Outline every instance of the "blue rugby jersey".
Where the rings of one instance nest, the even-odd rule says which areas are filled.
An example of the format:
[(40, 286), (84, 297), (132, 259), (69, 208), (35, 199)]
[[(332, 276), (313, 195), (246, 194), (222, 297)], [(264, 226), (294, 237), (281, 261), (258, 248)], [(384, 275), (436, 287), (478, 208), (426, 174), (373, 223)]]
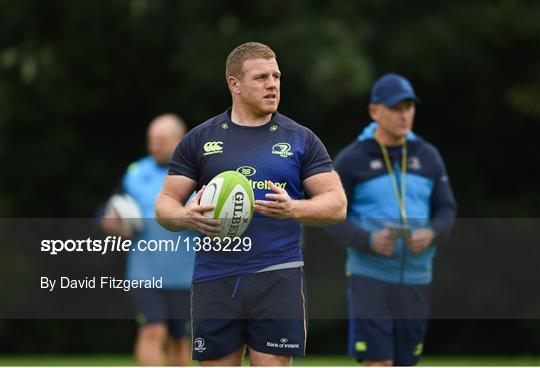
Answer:
[[(426, 284), (432, 281), (432, 261), (436, 251), (436, 246), (432, 244), (424, 253), (416, 254), (409, 252), (401, 239), (397, 241), (393, 257), (383, 257), (373, 252), (370, 247), (370, 235), (391, 223), (401, 225), (399, 205), (378, 144), (373, 138), (377, 127), (376, 123), (371, 123), (359, 136), (357, 140), (345, 147), (337, 156), (335, 162), (336, 170), (340, 175), (348, 200), (347, 221), (326, 228), (327, 232), (340, 244), (347, 246), (347, 256), (346, 271), (352, 274), (374, 278), (386, 282), (412, 284)], [(409, 227), (413, 230), (422, 227), (432, 227), (440, 238), (447, 236), (453, 224), (456, 209), (456, 205), (442, 159), (436, 148), (412, 132), (407, 135), (406, 208)], [(398, 186), (400, 186), (402, 146), (388, 147), (388, 151)]]
[[(230, 109), (224, 113), (212, 118), (190, 131), (177, 147), (169, 165), (169, 175), (183, 175), (196, 181), (198, 190), (215, 176), (223, 171), (234, 170), (241, 172), (246, 176), (253, 188), (255, 199), (266, 199), (265, 194), (273, 192), (268, 188), (268, 180), (285, 189), (292, 199), (301, 199), (304, 194), (302, 182), (311, 176), (333, 170), (332, 162), (324, 146), (315, 134), (307, 128), (276, 112), (268, 123), (256, 127), (242, 126), (231, 122)], [(230, 275), (252, 273), (291, 262), (303, 262), (303, 257), (300, 248), (301, 226), (298, 222), (291, 220), (277, 220), (255, 213), (252, 222), (243, 236), (251, 238), (252, 244), (251, 250), (246, 252), (211, 252), (201, 251), (196, 254), (193, 282), (200, 282)]]
[(155, 217), (154, 203), (160, 191), (167, 174), (167, 166), (157, 164), (153, 157), (147, 156), (131, 164), (124, 176), (122, 182), (122, 191), (132, 197), (138, 203), (144, 218), (144, 228), (133, 240), (133, 251), (128, 252), (126, 268), (126, 278), (132, 280), (158, 278), (163, 276), (163, 289), (190, 289), (194, 257), (193, 252), (187, 252), (184, 246), (179, 246), (176, 252), (170, 251), (139, 251), (135, 245), (141, 240), (172, 240), (176, 243), (178, 235), (183, 238), (196, 236), (196, 232), (186, 231), (178, 233), (171, 232), (163, 228), (156, 222)]

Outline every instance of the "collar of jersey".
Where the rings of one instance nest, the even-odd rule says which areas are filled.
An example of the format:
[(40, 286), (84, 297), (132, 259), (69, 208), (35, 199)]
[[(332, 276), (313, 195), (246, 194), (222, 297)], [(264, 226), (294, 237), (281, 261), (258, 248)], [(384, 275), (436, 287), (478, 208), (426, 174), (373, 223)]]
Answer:
[(272, 114), (272, 118), (267, 122), (261, 125), (255, 126), (241, 125), (236, 123), (232, 121), (231, 116), (232, 107), (229, 107), (224, 114), (225, 119), (224, 119), (226, 123), (231, 124), (235, 127), (239, 128), (248, 129), (266, 128), (268, 125), (272, 123), (276, 123), (276, 117), (278, 114), (277, 110), (276, 112)]

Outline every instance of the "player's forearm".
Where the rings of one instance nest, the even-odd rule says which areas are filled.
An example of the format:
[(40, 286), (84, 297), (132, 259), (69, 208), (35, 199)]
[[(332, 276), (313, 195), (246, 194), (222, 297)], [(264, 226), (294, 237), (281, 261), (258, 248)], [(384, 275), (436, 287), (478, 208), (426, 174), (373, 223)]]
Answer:
[(160, 194), (156, 200), (155, 205), (155, 213), (157, 222), (162, 226), (168, 230), (176, 232), (181, 231), (186, 229), (183, 219), (185, 218), (185, 214), (186, 210), (182, 204), (173, 198), (169, 196), (164, 194)]
[(303, 224), (311, 226), (327, 226), (345, 220), (346, 216), (347, 201), (345, 195), (338, 191), (332, 191), (323, 193), (309, 199), (295, 201), (293, 216), (294, 219)]

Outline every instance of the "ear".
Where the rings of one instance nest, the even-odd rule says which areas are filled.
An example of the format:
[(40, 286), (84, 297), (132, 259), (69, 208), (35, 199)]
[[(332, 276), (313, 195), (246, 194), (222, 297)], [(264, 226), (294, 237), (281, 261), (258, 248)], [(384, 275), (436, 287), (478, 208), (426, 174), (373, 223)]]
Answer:
[(378, 120), (380, 113), (380, 109), (378, 105), (376, 104), (369, 104), (368, 110), (371, 117), (373, 121), (378, 121)]
[(240, 80), (233, 76), (228, 76), (227, 79), (227, 83), (231, 94), (240, 94), (240, 90), (239, 86)]

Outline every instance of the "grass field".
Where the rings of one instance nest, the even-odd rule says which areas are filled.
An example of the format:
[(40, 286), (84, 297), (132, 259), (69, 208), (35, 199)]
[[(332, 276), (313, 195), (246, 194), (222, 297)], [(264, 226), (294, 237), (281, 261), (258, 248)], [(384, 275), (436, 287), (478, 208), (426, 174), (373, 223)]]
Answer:
[[(0, 355), (0, 366), (86, 366), (90, 365), (95, 366), (131, 366), (136, 364), (131, 356), (123, 355), (65, 355), (61, 356), (53, 355)], [(540, 366), (540, 357), (517, 356), (513, 357), (484, 356), (432, 357), (427, 356), (422, 360), (420, 365), (429, 366)], [(299, 366), (349, 366), (356, 365), (355, 361), (350, 358), (342, 356), (312, 356), (301, 359), (296, 359), (294, 365)]]

